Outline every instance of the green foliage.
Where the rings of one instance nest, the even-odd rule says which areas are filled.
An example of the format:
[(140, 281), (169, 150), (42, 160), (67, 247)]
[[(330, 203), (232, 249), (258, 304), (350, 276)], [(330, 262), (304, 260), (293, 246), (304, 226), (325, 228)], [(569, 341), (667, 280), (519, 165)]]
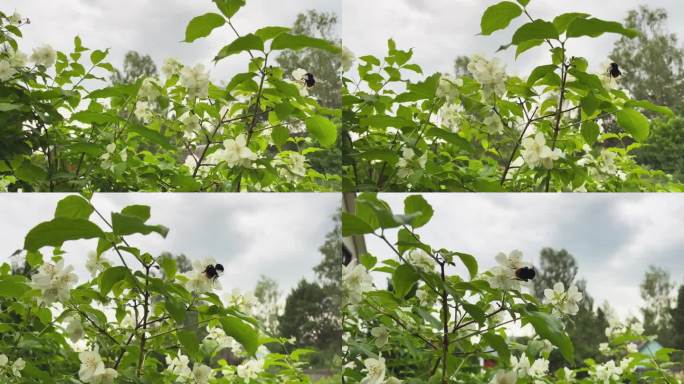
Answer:
[[(320, 191), (339, 190), (339, 169), (320, 166), (320, 159), (334, 151), (340, 115), (339, 109), (324, 107), (309, 95), (302, 78), (294, 78), (292, 72), (274, 65), (274, 55), (296, 50), (323, 51), (336, 56), (339, 52), (338, 42), (291, 32), (289, 28), (268, 26), (240, 36), (230, 21), (245, 4), (244, 0), (216, 0), (217, 11), (190, 19), (186, 29), (185, 42), (189, 43), (227, 27), (236, 37), (217, 53), (216, 61), (233, 54), (250, 58), (244, 72), (234, 74), (222, 85), (212, 83), (204, 66), (186, 67), (170, 58), (162, 66), (163, 77), (158, 77), (156, 67), (149, 57), (133, 52), (127, 53), (123, 72), (116, 70), (107, 60), (108, 50), (90, 50), (78, 36), (72, 52), (55, 52), (49, 47), (44, 51), (56, 59), (37, 66), (20, 63), (19, 38), (18, 27), (10, 26), (4, 17), (0, 26), (0, 43), (6, 42), (13, 48), (0, 53), (0, 59), (12, 62), (11, 77), (0, 82), (0, 122), (4, 128), (0, 134), (0, 186), (3, 190), (48, 191)], [(111, 74), (112, 85), (97, 85)]]
[[(25, 238), (25, 269), (13, 271), (8, 263), (0, 265), (0, 361), (6, 357), (11, 363), (0, 366), (0, 380), (4, 383), (170, 383), (185, 382), (227, 384), (261, 383), (266, 384), (311, 382), (300, 370), (306, 364), (302, 358), (309, 352), (301, 349), (286, 352), (287, 339), (265, 336), (258, 321), (243, 311), (241, 305), (231, 301), (225, 304), (215, 293), (216, 283), (195, 269), (188, 271), (184, 257), (175, 258), (167, 254), (156, 257), (133, 245), (127, 235), (147, 235), (163, 226), (146, 224), (151, 214), (149, 206), (131, 205), (112, 215), (113, 220), (103, 229), (89, 219), (92, 212), (103, 218), (87, 197), (72, 195), (58, 201), (54, 219), (35, 226)], [(64, 264), (62, 245), (88, 238), (98, 239), (98, 250), (82, 260), (93, 277), (80, 282), (72, 267)], [(270, 353), (263, 348), (267, 345), (284, 353)], [(177, 268), (187, 274), (176, 273)]]
[[(620, 82), (609, 76), (607, 68), (596, 71), (587, 60), (569, 51), (565, 43), (576, 38), (599, 38), (607, 34), (618, 34), (624, 40), (640, 36), (636, 29), (616, 22), (597, 19), (586, 13), (565, 13), (550, 20), (534, 19), (531, 15), (531, 3), (502, 1), (486, 9), (481, 20), (481, 35), (487, 35), (507, 29), (511, 23), (525, 17), (530, 19), (511, 32), (511, 43), (500, 49), (516, 48), (516, 57), (532, 49), (547, 50), (548, 61), (532, 70), (528, 77), (507, 76), (501, 63), (478, 56), (458, 59), (456, 66), (458, 77), (445, 74), (426, 74), (423, 80), (411, 80), (423, 70), (411, 61), (413, 50), (399, 50), (393, 40), (388, 40), (388, 52), (384, 59), (369, 55), (359, 57), (356, 71), (343, 79), (343, 128), (341, 142), (343, 165), (343, 191), (677, 191), (683, 188), (668, 173), (644, 168), (635, 162), (635, 155), (641, 144), (648, 141), (652, 113), (671, 115), (671, 109), (653, 103), (646, 98), (633, 98), (619, 87)], [(608, 129), (608, 121), (617, 121), (617, 127)]]

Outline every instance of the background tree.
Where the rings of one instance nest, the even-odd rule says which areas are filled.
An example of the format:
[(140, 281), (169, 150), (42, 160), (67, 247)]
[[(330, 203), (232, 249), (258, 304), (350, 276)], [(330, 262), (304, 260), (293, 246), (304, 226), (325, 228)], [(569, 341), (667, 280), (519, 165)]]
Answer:
[(342, 345), (341, 315), (340, 311), (341, 293), (341, 231), (339, 213), (333, 217), (335, 226), (326, 236), (325, 242), (319, 249), (323, 257), (321, 263), (314, 267), (317, 277), (317, 281), (309, 282), (304, 279), (300, 281), (299, 285), (288, 295), (283, 313), (279, 319), (281, 335), (285, 337), (296, 337), (298, 347), (312, 347), (320, 351), (311, 361), (315, 366), (329, 368), (333, 365), (333, 361), (338, 358)]
[[(601, 356), (598, 350), (599, 343), (606, 341), (605, 330), (608, 325), (604, 313), (599, 309), (594, 311), (594, 300), (588, 292), (585, 279), (575, 280), (578, 272), (578, 266), (574, 256), (564, 249), (557, 251), (551, 248), (543, 248), (540, 253), (540, 262), (537, 271), (537, 276), (534, 280), (534, 293), (536, 297), (544, 300), (544, 289), (551, 289), (556, 282), (562, 282), (566, 289), (574, 283), (583, 295), (578, 312), (571, 320), (566, 322), (567, 332), (571, 339), (575, 348), (575, 358), (578, 364), (588, 358), (597, 359)], [(550, 355), (550, 363), (553, 369), (563, 366), (565, 362), (560, 354), (555, 351)]]
[(131, 83), (142, 77), (157, 76), (158, 74), (157, 68), (152, 58), (148, 55), (142, 55), (135, 51), (130, 51), (126, 53), (124, 60), (123, 71), (116, 69), (109, 79), (114, 84), (127, 83)]
[(641, 309), (643, 317), (644, 329), (646, 334), (657, 335), (660, 343), (669, 347), (672, 343), (672, 333), (670, 327), (673, 301), (672, 294), (675, 287), (670, 278), (670, 274), (662, 268), (653, 266), (649, 266), (649, 270), (645, 274), (644, 279), (640, 286), (641, 292), (641, 296), (644, 301), (644, 305)]
[[(341, 108), (341, 95), (340, 90), (342, 86), (340, 77), (341, 63), (341, 58), (339, 54), (309, 49), (305, 49), (298, 51), (285, 51), (276, 60), (281, 68), (288, 74), (298, 68), (302, 68), (314, 74), (317, 81), (316, 85), (310, 90), (310, 94), (318, 98), (320, 105), (331, 108)], [(329, 40), (341, 45), (341, 41), (339, 33), (337, 16), (333, 13), (322, 12), (315, 10), (310, 10), (299, 14), (292, 28), (293, 34), (304, 35)]]
[(458, 77), (464, 76), (466, 75), (470, 75), (470, 73), (467, 68), (468, 65), (470, 61), (470, 57), (463, 55), (458, 55), (454, 61), (454, 74)]
[[(684, 114), (684, 100), (681, 96), (684, 92), (684, 50), (680, 46), (677, 36), (669, 31), (667, 27), (668, 15), (666, 10), (660, 8), (654, 9), (641, 5), (638, 9), (630, 11), (625, 21), (626, 26), (640, 31), (640, 35), (634, 39), (622, 38), (615, 43), (610, 59), (620, 65), (624, 73), (619, 83), (632, 93), (636, 99), (642, 99), (670, 107), (678, 115)], [(635, 151), (637, 161), (643, 165), (672, 174), (678, 181), (684, 181), (684, 162), (680, 155), (684, 149), (684, 137), (682, 130), (684, 123), (680, 116), (668, 119), (658, 118), (651, 123), (651, 133), (648, 141)]]
[(609, 58), (620, 65), (624, 70), (624, 75), (620, 81), (621, 85), (630, 90), (636, 99), (647, 99), (657, 104), (669, 106), (674, 109), (680, 110), (684, 104), (681, 96), (684, 91), (684, 49), (680, 48), (676, 34), (669, 32), (666, 25), (668, 16), (667, 11), (663, 9), (652, 9), (646, 6), (640, 6), (637, 10), (630, 10), (624, 23), (626, 27), (635, 29), (640, 31), (640, 35), (633, 39), (622, 37), (616, 42)]
[(676, 307), (672, 310), (671, 319), (671, 327), (673, 335), (672, 343), (672, 347), (676, 348), (680, 350), (684, 350), (684, 285), (679, 287), (678, 291), (677, 302)]
[(254, 295), (257, 299), (260, 307), (257, 313), (257, 317), (266, 331), (273, 335), (278, 335), (278, 318), (280, 314), (280, 292), (276, 281), (266, 276), (261, 275), (257, 283), (254, 291)]

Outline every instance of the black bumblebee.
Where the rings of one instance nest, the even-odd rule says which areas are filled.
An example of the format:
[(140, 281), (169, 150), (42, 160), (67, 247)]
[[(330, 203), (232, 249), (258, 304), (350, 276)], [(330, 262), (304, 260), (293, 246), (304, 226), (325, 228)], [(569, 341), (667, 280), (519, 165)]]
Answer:
[(534, 279), (536, 276), (536, 272), (534, 268), (527, 267), (523, 267), (516, 270), (515, 273), (516, 278), (519, 280), (527, 282), (530, 280)]
[(209, 279), (216, 280), (220, 275), (220, 274), (224, 272), (224, 268), (221, 264), (217, 264), (215, 265), (210, 265), (206, 266), (203, 272)]
[(622, 72), (621, 72), (618, 64), (614, 62), (610, 64), (608, 71), (608, 73), (611, 77), (616, 78), (620, 77), (622, 74)]
[(316, 81), (314, 75), (311, 73), (307, 73), (303, 76), (302, 81), (306, 84), (307, 88), (312, 88), (316, 83)]

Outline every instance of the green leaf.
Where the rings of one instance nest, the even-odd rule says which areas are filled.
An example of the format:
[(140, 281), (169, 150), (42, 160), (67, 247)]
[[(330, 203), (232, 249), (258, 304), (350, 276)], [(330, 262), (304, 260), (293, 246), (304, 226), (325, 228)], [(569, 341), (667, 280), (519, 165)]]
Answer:
[(151, 216), (151, 210), (149, 206), (143, 205), (132, 205), (124, 208), (121, 213), (124, 215), (134, 216), (140, 218), (144, 222), (148, 220)]
[(94, 209), (88, 201), (79, 195), (70, 195), (58, 202), (54, 217), (60, 217), (76, 219), (88, 219), (94, 210)]
[(654, 112), (669, 116), (674, 116), (673, 112), (669, 107), (657, 105), (649, 101), (645, 100), (628, 100), (625, 104), (626, 107), (634, 108), (634, 107), (646, 109)]
[(10, 275), (0, 277), (0, 297), (13, 298), (18, 298), (31, 289), (23, 276), (18, 276)]
[(522, 10), (519, 5), (509, 1), (503, 1), (486, 9), (481, 20), (481, 35), (489, 35), (494, 32), (506, 28), (512, 20), (518, 17), (522, 14)]
[(517, 45), (530, 40), (558, 39), (559, 35), (553, 23), (542, 20), (535, 20), (535, 21), (525, 24), (518, 29), (514, 34), (512, 40), (513, 44)]
[(532, 86), (539, 80), (543, 78), (550, 73), (554, 72), (558, 67), (555, 65), (549, 64), (551, 65), (545, 65), (536, 67), (529, 76), (527, 81), (527, 85)]
[(419, 280), (420, 276), (415, 270), (415, 268), (407, 264), (403, 264), (397, 267), (392, 275), (392, 283), (395, 293), (398, 298), (403, 298), (409, 292), (410, 292), (414, 284)]
[(208, 13), (203, 15), (193, 18), (186, 27), (185, 38), (184, 42), (191, 42), (199, 38), (206, 37), (216, 28), (223, 26), (226, 21), (224, 17), (215, 13)]
[(19, 179), (25, 181), (29, 183), (34, 184), (47, 178), (47, 172), (42, 168), (34, 164), (28, 159), (23, 161), (20, 166), (16, 168), (14, 175)]
[(108, 50), (103, 51), (101, 50), (96, 50), (91, 53), (90, 57), (92, 64), (97, 64), (99, 63), (106, 58), (107, 54), (108, 54)]
[(626, 28), (619, 22), (606, 21), (594, 18), (576, 18), (567, 26), (566, 36), (569, 38), (585, 36), (597, 37), (604, 33), (614, 33), (623, 35), (632, 38), (638, 36), (639, 32), (635, 30)]
[(286, 143), (290, 136), (290, 133), (288, 128), (284, 126), (278, 126), (274, 128), (273, 127), (271, 134), (274, 143), (279, 147)]
[(264, 47), (264, 44), (262, 39), (254, 34), (248, 34), (238, 38), (225, 47), (223, 47), (214, 59), (215, 63), (222, 59), (229, 56), (243, 52), (253, 50), (263, 51)]
[(309, 133), (317, 140), (318, 140), (323, 147), (332, 147), (335, 143), (337, 139), (337, 126), (329, 120), (322, 116), (316, 115), (309, 117), (306, 121), (306, 126)]
[(286, 27), (274, 26), (268, 26), (257, 30), (254, 34), (262, 39), (264, 42), (272, 39), (282, 34), (290, 31), (291, 29)]
[(486, 343), (490, 345), (498, 354), (500, 360), (505, 362), (509, 361), (510, 357), (510, 351), (507, 343), (505, 339), (499, 335), (490, 332), (482, 334), (482, 336)]
[(432, 207), (421, 195), (410, 195), (404, 201), (404, 213), (407, 215), (419, 214), (411, 219), (411, 226), (414, 228), (418, 228), (423, 226), (429, 222), (432, 217), (434, 212)]
[(560, 34), (566, 31), (568, 27), (575, 19), (580, 18), (586, 18), (591, 15), (584, 13), (571, 12), (569, 13), (565, 13), (558, 16), (554, 18), (553, 23)]
[(221, 318), (220, 321), (224, 331), (227, 335), (232, 337), (241, 344), (248, 353), (253, 356), (256, 352), (259, 345), (258, 336), (258, 332), (250, 325), (243, 320), (237, 317), (229, 315)]
[(129, 274), (129, 272), (127, 268), (123, 266), (116, 266), (108, 268), (99, 275), (99, 283), (100, 293), (103, 295), (107, 295), (111, 290), (114, 284), (127, 278)]
[(283, 33), (276, 37), (271, 44), (271, 50), (284, 50), (288, 49), (295, 50), (306, 48), (322, 49), (333, 53), (337, 53), (341, 52), (340, 47), (327, 40), (315, 38), (303, 35), (294, 35), (287, 33)]
[(478, 264), (476, 258), (472, 255), (464, 253), (458, 252), (453, 253), (458, 256), (466, 267), (469, 273), (471, 279), (475, 278), (478, 272)]
[(75, 113), (71, 116), (71, 120), (76, 120), (88, 124), (95, 124), (102, 125), (114, 123), (119, 122), (121, 119), (117, 116), (106, 114), (101, 112), (91, 111), (86, 110)]
[(236, 14), (238, 10), (246, 4), (246, 0), (213, 0), (213, 1), (221, 12), (222, 12), (224, 16), (228, 18), (232, 18)]
[(634, 139), (640, 142), (643, 142), (647, 140), (649, 135), (649, 121), (642, 113), (630, 108), (624, 108), (616, 113), (618, 125), (625, 129)]
[(349, 213), (343, 212), (342, 215), (342, 232), (343, 236), (360, 235), (374, 232), (373, 227), (358, 217)]
[(582, 123), (581, 132), (582, 136), (587, 144), (592, 145), (595, 143), (600, 133), (600, 128), (598, 124), (594, 121), (586, 121)]
[(486, 315), (483, 309), (482, 309), (477, 305), (471, 304), (465, 301), (460, 303), (460, 304), (471, 317), (478, 323), (483, 324), (486, 320)]
[(66, 241), (72, 240), (97, 238), (105, 235), (98, 226), (88, 220), (59, 217), (50, 221), (44, 222), (31, 229), (25, 238), (24, 245), (24, 249), (31, 251), (36, 251), (44, 246), (60, 247)]
[(200, 342), (196, 330), (183, 330), (177, 332), (177, 336), (179, 341), (183, 347), (185, 351), (189, 357), (194, 360), (201, 360), (201, 356), (199, 348)]
[(573, 362), (574, 347), (570, 339), (564, 331), (562, 323), (558, 319), (547, 313), (531, 311), (525, 318), (534, 328), (536, 332), (541, 338), (549, 340), (554, 345), (559, 348), (559, 350), (567, 362)]
[(186, 309), (184, 305), (180, 302), (172, 297), (167, 296), (164, 301), (164, 305), (174, 321), (177, 323), (182, 324), (185, 319)]
[(168, 228), (160, 225), (156, 225), (152, 226), (144, 224), (144, 220), (139, 217), (131, 215), (119, 213), (112, 213), (111, 217), (113, 230), (114, 234), (121, 236), (133, 234), (149, 234), (154, 231), (164, 237), (168, 234)]
[(128, 129), (133, 132), (159, 145), (165, 149), (175, 149), (170, 143), (168, 138), (162, 134), (156, 131), (136, 124), (128, 125)]

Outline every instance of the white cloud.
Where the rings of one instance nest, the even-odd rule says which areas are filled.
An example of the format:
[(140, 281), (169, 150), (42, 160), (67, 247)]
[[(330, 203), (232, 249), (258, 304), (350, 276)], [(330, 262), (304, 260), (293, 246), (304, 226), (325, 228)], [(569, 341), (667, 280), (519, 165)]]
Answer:
[[(427, 226), (418, 230), (424, 241), (436, 248), (445, 248), (472, 254), (477, 257), (482, 272), (495, 265), (494, 256), (499, 252), (509, 252), (514, 249), (522, 250), (526, 259), (538, 263), (540, 250), (545, 247), (566, 250), (576, 257), (579, 268), (578, 278), (586, 278), (588, 289), (598, 305), (607, 300), (622, 315), (633, 314), (638, 316), (641, 303), (639, 285), (649, 265), (656, 265), (669, 271), (676, 284), (684, 282), (684, 266), (681, 262), (684, 242), (676, 229), (684, 226), (684, 200), (675, 195), (635, 194), (570, 194), (553, 195), (531, 194), (423, 194), (436, 210), (433, 219)], [(392, 257), (391, 253), (381, 240), (368, 236), (368, 251), (381, 258)], [(384, 194), (379, 197), (385, 200), (396, 210), (402, 210), (405, 194)], [(384, 286), (384, 276), (376, 276), (376, 285)], [(465, 275), (465, 269), (460, 267), (455, 272)], [(396, 235), (390, 231), (390, 239)]]
[[(118, 211), (130, 204), (150, 205), (152, 215), (149, 223), (166, 225), (170, 230), (166, 240), (156, 234), (126, 237), (130, 244), (154, 255), (166, 251), (176, 254), (183, 253), (190, 258), (197, 259), (211, 256), (224, 265), (227, 271), (221, 279), (226, 292), (236, 287), (243, 291), (252, 290), (260, 275), (268, 276), (278, 281), (282, 293), (286, 294), (303, 278), (314, 279), (312, 268), (322, 260), (317, 247), (323, 244), (326, 234), (333, 226), (332, 217), (340, 203), (339, 194), (155, 194), (130, 193), (126, 194), (96, 194), (92, 202), (107, 219), (111, 211)], [(23, 247), (23, 239), (30, 229), (39, 223), (52, 218), (56, 204), (64, 195), (58, 194), (1, 194), (0, 199), (0, 258), (4, 263), (14, 251)], [(72, 241), (65, 245), (66, 262), (74, 265), (81, 283), (90, 276), (84, 267), (87, 253), (96, 248), (96, 241)], [(118, 261), (116, 254), (108, 251), (107, 256), (111, 261)], [(43, 248), (43, 254), (47, 253), (50, 248)], [(133, 266), (135, 260), (127, 259)]]

